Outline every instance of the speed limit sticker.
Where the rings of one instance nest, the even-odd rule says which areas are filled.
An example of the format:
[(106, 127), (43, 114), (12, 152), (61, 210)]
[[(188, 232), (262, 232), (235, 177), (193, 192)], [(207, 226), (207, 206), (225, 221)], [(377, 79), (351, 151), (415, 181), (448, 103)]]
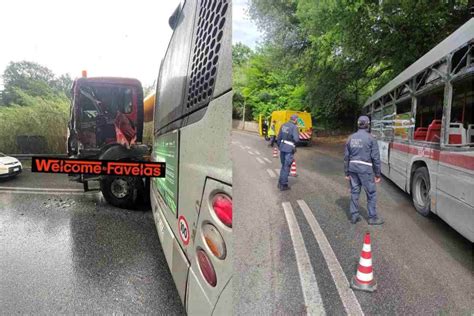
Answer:
[(178, 228), (180, 237), (184, 245), (188, 245), (190, 237), (189, 227), (187, 222), (184, 216), (180, 216), (178, 220)]

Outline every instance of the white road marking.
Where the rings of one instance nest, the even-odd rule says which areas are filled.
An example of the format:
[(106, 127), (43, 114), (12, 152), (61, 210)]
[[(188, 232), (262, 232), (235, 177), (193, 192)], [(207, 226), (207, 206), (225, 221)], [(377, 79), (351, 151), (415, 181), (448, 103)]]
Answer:
[(249, 146), (244, 146), (248, 149), (251, 149), (251, 147)]
[(74, 189), (54, 188), (44, 188), (24, 187), (12, 187), (0, 186), (0, 190), (4, 190), (23, 191), (47, 191), (74, 192), (83, 192), (83, 189)]
[(281, 170), (279, 169), (274, 169), (277, 174), (278, 175), (279, 175)]
[(0, 194), (18, 194), (39, 195), (88, 195), (98, 193), (100, 192), (74, 192), (54, 191), (31, 191), (23, 190), (25, 191), (15, 190), (0, 190)]
[(247, 148), (245, 146), (241, 145), (240, 144), (241, 149), (245, 150)]
[(260, 152), (255, 150), (255, 152), (257, 155), (261, 155)]
[(271, 164), (273, 162), (271, 160), (265, 157), (262, 158), (267, 162)]
[(282, 204), (290, 232), (290, 234), (295, 252), (297, 264), (304, 300), (306, 307), (306, 311), (307, 315), (324, 315), (326, 314), (315, 275), (303, 239), (302, 234), (298, 225), (294, 212), (290, 203), (288, 202), (283, 202)]
[(272, 171), (274, 170), (268, 169), (266, 169), (267, 173), (269, 174), (271, 178), (276, 178), (276, 174)]
[(251, 151), (249, 151), (247, 152), (251, 155), (253, 155), (255, 154)]
[(360, 305), (354, 293), (350, 287), (348, 281), (336, 256), (326, 237), (317, 220), (304, 200), (296, 200), (302, 210), (306, 219), (310, 226), (314, 236), (319, 245), (320, 249), (327, 264), (329, 270), (333, 279), (342, 302), (348, 315), (364, 315)]
[(265, 163), (261, 158), (257, 157), (256, 156), (256, 160), (260, 163), (262, 164), (266, 164)]

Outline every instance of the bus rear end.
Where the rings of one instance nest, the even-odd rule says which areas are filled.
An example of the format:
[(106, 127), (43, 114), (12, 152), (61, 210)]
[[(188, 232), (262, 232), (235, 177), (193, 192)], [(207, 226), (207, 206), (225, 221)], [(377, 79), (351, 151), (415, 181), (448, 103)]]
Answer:
[(232, 314), (232, 276), (233, 244), (232, 221), (232, 169), (230, 145), (232, 106), (231, 15), (231, 2), (226, 0), (187, 1), (178, 7), (169, 20), (170, 25), (174, 31), (165, 56), (162, 62), (157, 86), (154, 119), (154, 142), (152, 160), (166, 163), (166, 178), (152, 178), (150, 191), (152, 207), (160, 241), (179, 294), (187, 312), (191, 314)]

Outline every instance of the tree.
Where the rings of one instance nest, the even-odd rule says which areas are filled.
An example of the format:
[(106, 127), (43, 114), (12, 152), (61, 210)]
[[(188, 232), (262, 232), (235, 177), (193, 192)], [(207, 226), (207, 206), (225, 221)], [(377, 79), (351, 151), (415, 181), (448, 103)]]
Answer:
[[(288, 97), (296, 94), (287, 92), (294, 89), (302, 107), (308, 106), (316, 118), (330, 127), (351, 126), (366, 99), (469, 19), (468, 0), (451, 1), (407, 0), (400, 1), (336, 0), (315, 1), (311, 0), (250, 0), (251, 16), (265, 32), (266, 40), (260, 52), (263, 58), (273, 62), (272, 68), (264, 72), (262, 80), (255, 78), (256, 71), (263, 68), (255, 66), (253, 71), (247, 72), (249, 87), (253, 86), (260, 89), (260, 95), (273, 100), (289, 100)], [(262, 110), (266, 107), (257, 102), (257, 108)], [(254, 92), (249, 97), (259, 95)], [(257, 98), (263, 103), (265, 98)], [(256, 87), (256, 83), (264, 85)]]
[(24, 94), (34, 97), (43, 97), (47, 98), (50, 96), (63, 94), (70, 97), (70, 91), (72, 80), (68, 74), (62, 75), (57, 78), (51, 70), (34, 62), (24, 61), (19, 62), (10, 62), (3, 73), (4, 90), (2, 92), (2, 101), (4, 105), (15, 104), (22, 105), (26, 105), (22, 96)]

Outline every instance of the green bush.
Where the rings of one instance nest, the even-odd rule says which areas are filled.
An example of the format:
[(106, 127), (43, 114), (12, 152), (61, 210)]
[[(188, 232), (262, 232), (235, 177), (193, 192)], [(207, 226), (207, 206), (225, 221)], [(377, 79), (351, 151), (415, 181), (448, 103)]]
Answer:
[(69, 99), (64, 95), (31, 96), (19, 89), (14, 92), (21, 101), (22, 106), (15, 104), (0, 107), (0, 151), (9, 154), (19, 153), (20, 149), (17, 143), (17, 136), (43, 136), (46, 140), (46, 153), (60, 154), (66, 152), (67, 125), (69, 109)]

